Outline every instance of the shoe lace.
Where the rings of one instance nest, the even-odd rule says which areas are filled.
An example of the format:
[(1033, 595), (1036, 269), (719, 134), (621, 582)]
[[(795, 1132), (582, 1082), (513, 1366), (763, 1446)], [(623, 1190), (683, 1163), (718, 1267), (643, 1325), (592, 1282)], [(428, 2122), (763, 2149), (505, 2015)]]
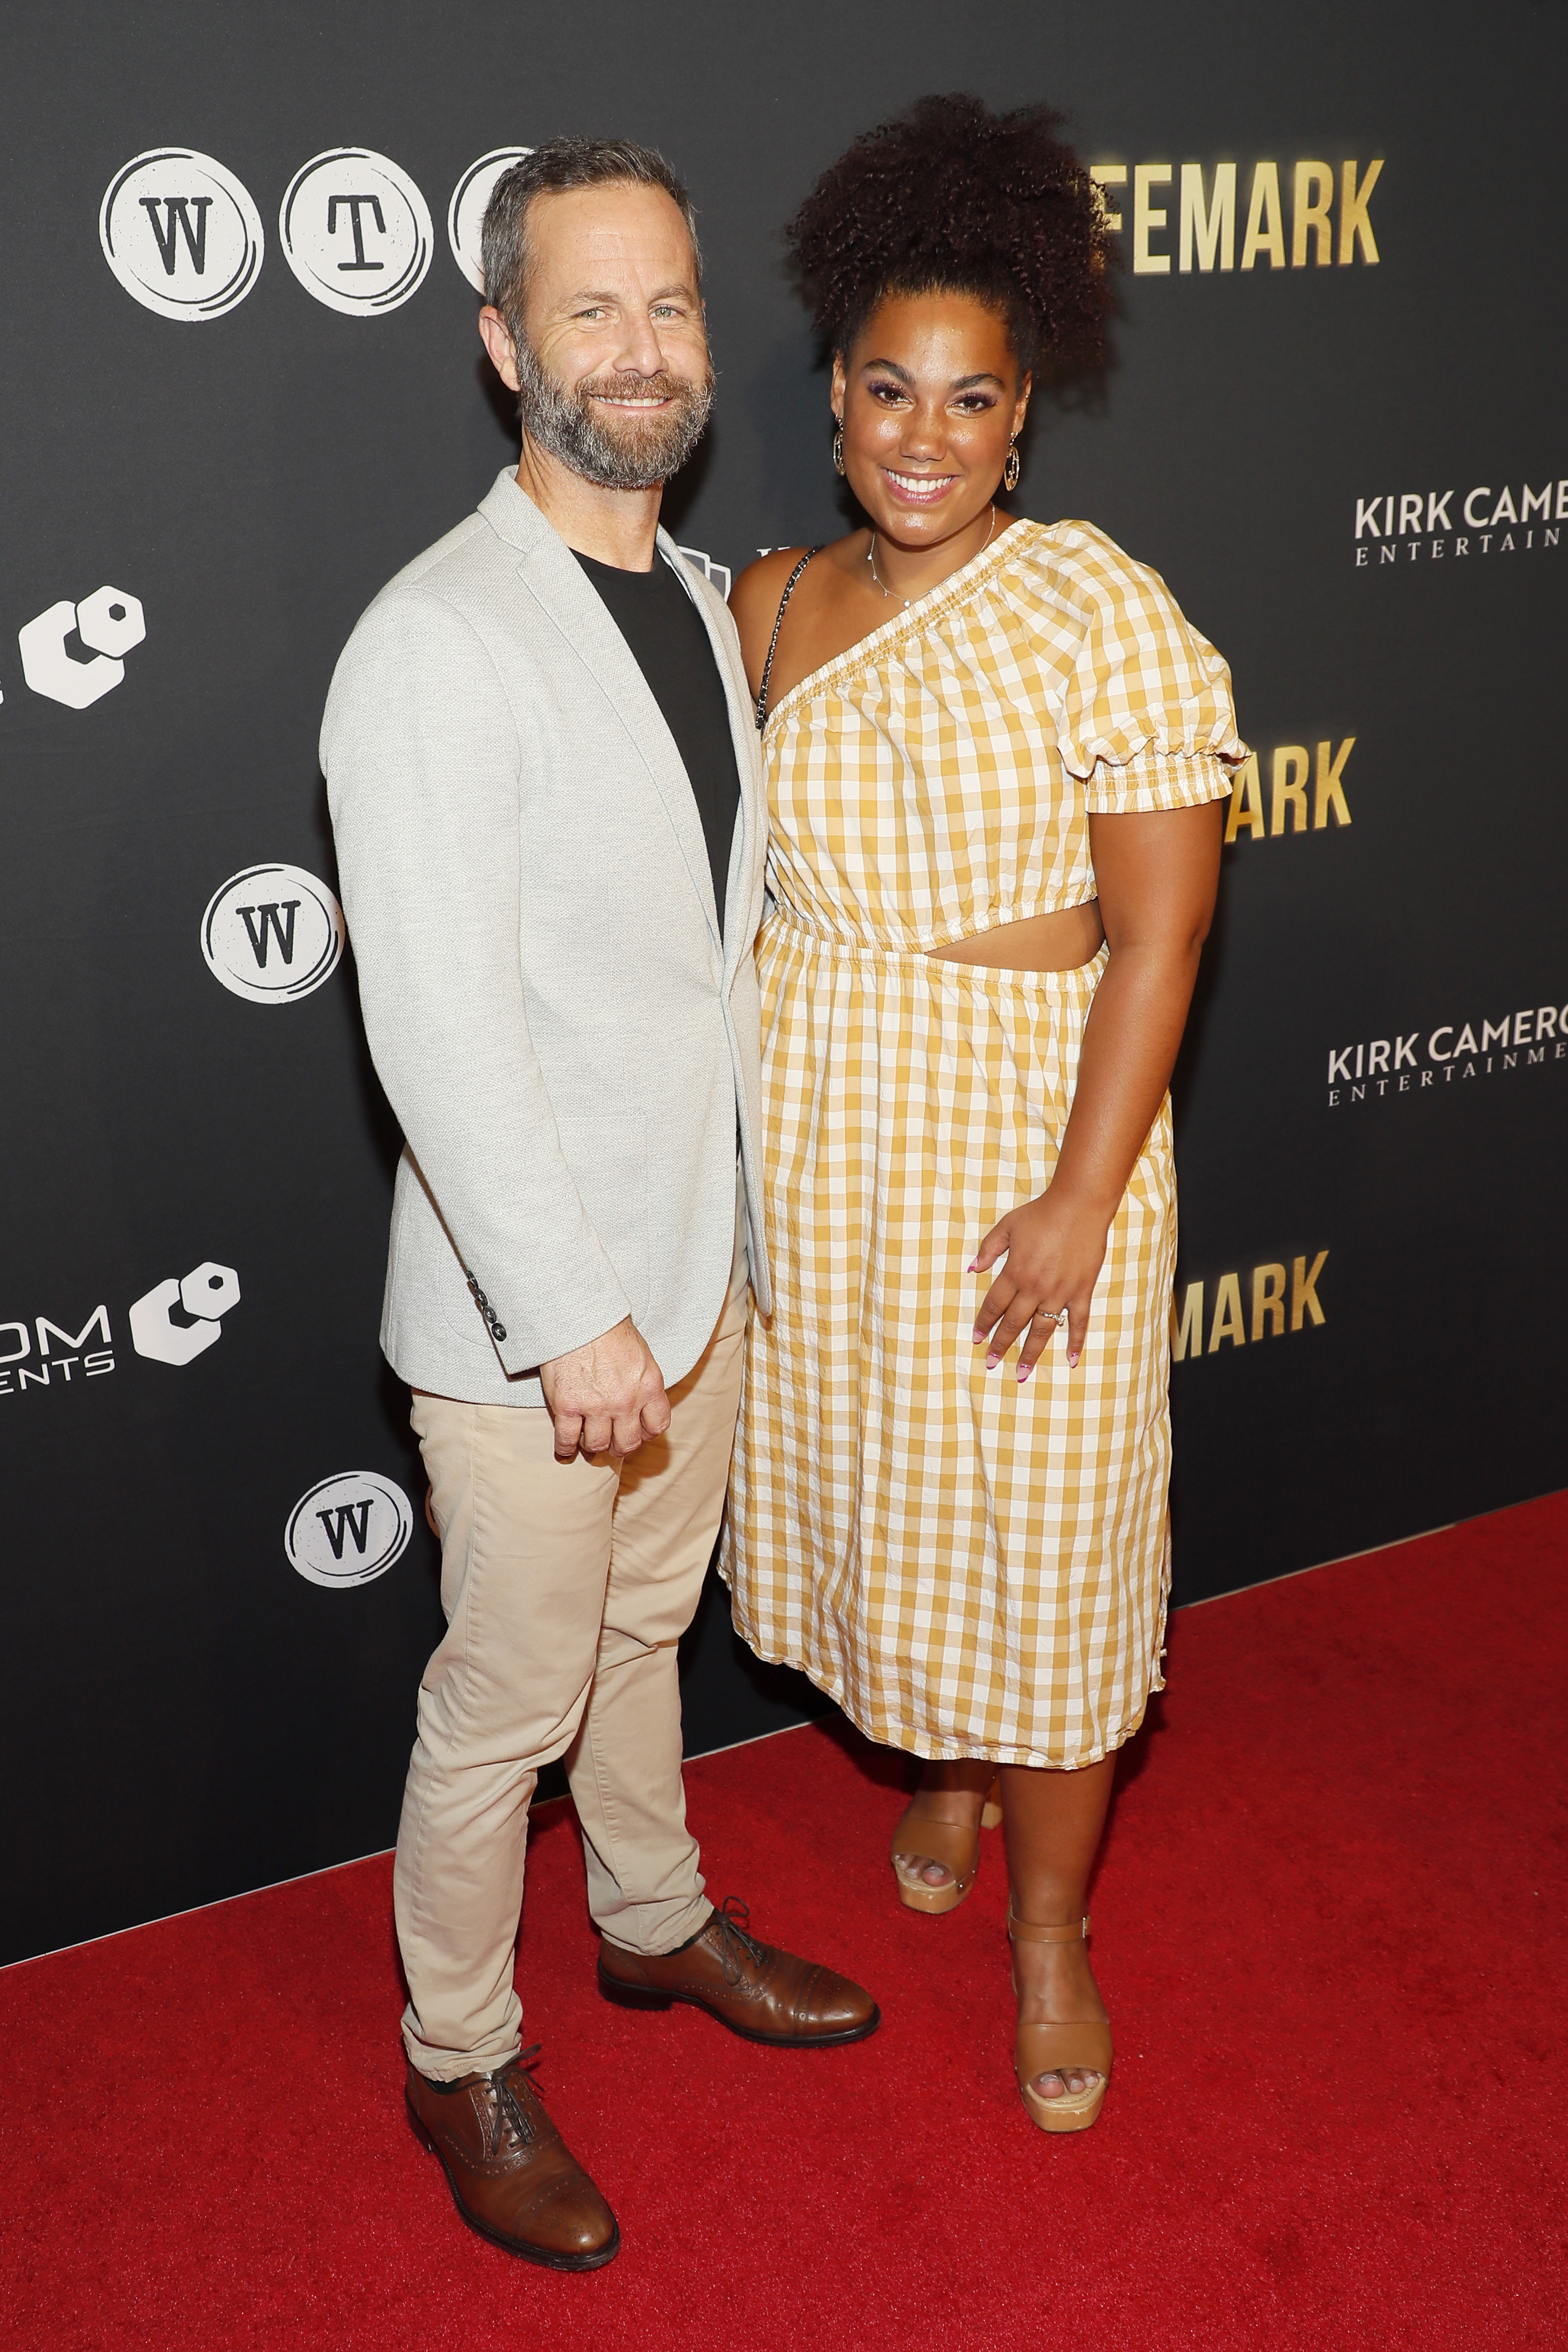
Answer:
[[(509, 2068), (491, 2076), (500, 2116), (521, 2147), (531, 2147), (537, 2138), (534, 2122), (516, 2095), (509, 2078), (512, 2070)], [(541, 2055), (542, 2044), (535, 2044), (521, 2052), (512, 2065), (525, 2070)]]
[(760, 1966), (767, 1959), (767, 1948), (747, 1931), (746, 1923), (749, 1919), (749, 1906), (732, 1896), (727, 1896), (722, 1906), (712, 1916), (712, 1923), (718, 1931), (720, 1957), (726, 1982), (732, 1986), (738, 1983), (743, 1972), (744, 1958)]

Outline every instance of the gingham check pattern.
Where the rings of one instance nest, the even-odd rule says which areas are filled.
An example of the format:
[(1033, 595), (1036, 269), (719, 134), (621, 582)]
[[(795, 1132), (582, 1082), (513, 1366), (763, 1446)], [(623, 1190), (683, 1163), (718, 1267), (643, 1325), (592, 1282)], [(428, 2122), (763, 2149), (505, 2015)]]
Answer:
[(1105, 956), (1077, 971), (1032, 974), (929, 961), (927, 948), (1094, 897), (1088, 814), (1191, 806), (1229, 793), (1229, 765), (1242, 759), (1225, 663), (1184, 622), (1161, 581), (1087, 525), (1019, 523), (944, 584), (784, 697), (766, 727), (774, 906), (758, 943), (763, 997), (765, 1155), (776, 1312), (752, 1321), (721, 1571), (731, 1582), (736, 1626), (760, 1655), (800, 1666), (873, 1739), (929, 1756), (1071, 1767), (1093, 1762), (1135, 1730), (1159, 1676), (1169, 1575), (1167, 1377), (1176, 1218), (1168, 1104), (1161, 1108), (1114, 1222), (1079, 1369), (1068, 1374), (1060, 1336), (1021, 1388), (1009, 1364), (988, 1376), (969, 1332), (985, 1282), (964, 1269), (1001, 1213), (1048, 1183), (1072, 1101), (1079, 1041)]

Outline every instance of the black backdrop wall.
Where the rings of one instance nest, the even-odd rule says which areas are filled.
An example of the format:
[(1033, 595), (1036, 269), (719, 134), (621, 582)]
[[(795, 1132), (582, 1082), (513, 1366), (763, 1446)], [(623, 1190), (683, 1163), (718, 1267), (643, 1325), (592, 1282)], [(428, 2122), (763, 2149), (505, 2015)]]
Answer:
[[(0, 668), (5, 823), (5, 1240), (0, 1269), (0, 1443), (5, 1455), (5, 1958), (27, 1954), (388, 1844), (437, 1601), (416, 1456), (374, 1344), (395, 1133), (367, 1063), (337, 919), (315, 733), (332, 661), (384, 579), (469, 509), (513, 449), (448, 234), (448, 205), (480, 159), (565, 129), (622, 131), (665, 146), (701, 205), (721, 400), (712, 436), (672, 499), (677, 535), (720, 567), (840, 528), (823, 382), (777, 266), (773, 233), (818, 168), (858, 130), (931, 86), (1062, 103), (1125, 223), (1122, 313), (1102, 399), (1036, 404), (1019, 510), (1090, 518), (1157, 568), (1232, 664), (1256, 765), (1237, 785), (1220, 918), (1177, 1090), (1184, 1230), (1174, 1390), (1177, 1598), (1192, 1601), (1551, 1488), (1565, 1477), (1563, 1157), (1568, 1096), (1561, 630), (1568, 549), (1559, 111), (1568, 51), (1562, 12), (1539, 5), (1304, 8), (996, 1), (985, 12), (806, 0), (777, 13), (710, 5), (245, 5), (12, 11), (1, 182), (8, 311)], [(745, 1738), (816, 1704), (803, 1684), (747, 1666), (710, 1593), (685, 1678), (689, 1747)]]

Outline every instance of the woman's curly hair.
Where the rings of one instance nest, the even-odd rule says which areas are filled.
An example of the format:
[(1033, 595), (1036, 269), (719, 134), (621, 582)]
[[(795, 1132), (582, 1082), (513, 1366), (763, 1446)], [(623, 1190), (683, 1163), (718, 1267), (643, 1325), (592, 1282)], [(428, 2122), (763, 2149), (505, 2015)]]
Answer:
[(1052, 135), (1063, 118), (1040, 103), (997, 114), (972, 95), (922, 97), (901, 115), (863, 134), (824, 173), (784, 233), (786, 247), (813, 307), (816, 326), (834, 352), (845, 352), (886, 295), (945, 290), (969, 293), (1005, 315), (1020, 366), (1075, 370), (1100, 364), (1110, 304), (1110, 236), (1099, 190), (1077, 155)]

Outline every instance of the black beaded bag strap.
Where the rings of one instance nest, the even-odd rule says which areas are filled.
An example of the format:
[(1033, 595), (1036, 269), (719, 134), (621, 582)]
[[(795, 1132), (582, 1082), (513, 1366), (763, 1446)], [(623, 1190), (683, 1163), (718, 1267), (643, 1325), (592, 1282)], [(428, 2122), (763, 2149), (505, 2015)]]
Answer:
[(793, 592), (807, 566), (820, 549), (820, 543), (808, 550), (793, 570), (784, 589), (771, 638), (755, 706), (755, 721), (760, 733), (765, 724), (770, 677), (777, 643), (785, 610)]

